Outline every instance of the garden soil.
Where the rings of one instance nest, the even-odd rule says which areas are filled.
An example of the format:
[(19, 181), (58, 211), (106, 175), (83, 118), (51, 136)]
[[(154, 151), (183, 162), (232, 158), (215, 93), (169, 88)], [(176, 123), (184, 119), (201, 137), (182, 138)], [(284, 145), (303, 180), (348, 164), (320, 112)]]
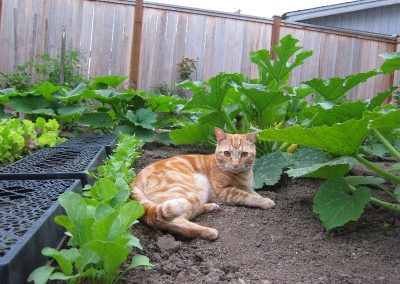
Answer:
[[(132, 270), (122, 279), (120, 283), (194, 283), (236, 283), (241, 284), (260, 283), (264, 284), (275, 283), (400, 283), (400, 216), (370, 205), (361, 219), (336, 230), (326, 232), (317, 216), (312, 211), (312, 198), (321, 182), (309, 179), (292, 180), (285, 178), (278, 186), (265, 188), (260, 191), (261, 195), (272, 198), (276, 204), (275, 208), (268, 210), (222, 205), (219, 211), (200, 216), (194, 222), (215, 228), (219, 231), (219, 238), (213, 242), (200, 239), (187, 240), (158, 231), (141, 223), (134, 225), (132, 230), (141, 241), (144, 249), (141, 253), (149, 257), (154, 266), (151, 270), (140, 269)], [(137, 166), (137, 171), (152, 162), (178, 154), (207, 152), (206, 148), (192, 147), (153, 147), (144, 149)]]

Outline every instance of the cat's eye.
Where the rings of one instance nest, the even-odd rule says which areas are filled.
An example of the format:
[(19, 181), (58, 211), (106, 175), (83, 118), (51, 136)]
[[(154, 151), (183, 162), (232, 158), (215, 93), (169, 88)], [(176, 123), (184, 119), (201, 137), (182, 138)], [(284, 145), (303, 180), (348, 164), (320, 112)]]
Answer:
[(224, 156), (226, 157), (230, 157), (231, 155), (230, 151), (224, 151)]
[(241, 155), (241, 157), (247, 157), (248, 156), (248, 152), (242, 152)]

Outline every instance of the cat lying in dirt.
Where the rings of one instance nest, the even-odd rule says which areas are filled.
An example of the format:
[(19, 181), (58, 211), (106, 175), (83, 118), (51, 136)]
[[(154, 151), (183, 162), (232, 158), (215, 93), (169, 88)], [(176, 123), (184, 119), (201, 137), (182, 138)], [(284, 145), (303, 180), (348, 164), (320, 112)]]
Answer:
[(216, 229), (199, 225), (189, 220), (201, 214), (218, 210), (219, 206), (212, 202), (221, 201), (228, 204), (242, 205), (267, 209), (275, 205), (271, 199), (262, 197), (252, 189), (253, 173), (253, 167), (256, 156), (256, 149), (255, 144), (256, 134), (226, 134), (220, 128), (215, 128), (215, 133), (218, 143), (214, 154), (208, 155), (180, 155), (156, 162), (146, 167), (139, 172), (137, 178), (131, 186), (133, 189), (131, 197), (141, 202), (145, 209), (143, 220), (148, 224), (156, 228), (189, 237), (199, 237), (210, 240), (218, 238), (218, 233)]

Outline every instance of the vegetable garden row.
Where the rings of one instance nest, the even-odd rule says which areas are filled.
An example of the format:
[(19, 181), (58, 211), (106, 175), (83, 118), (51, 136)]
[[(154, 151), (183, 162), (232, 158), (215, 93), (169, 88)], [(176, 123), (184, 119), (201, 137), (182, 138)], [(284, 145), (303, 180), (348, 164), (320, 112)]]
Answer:
[[(369, 202), (398, 214), (400, 210), (400, 111), (395, 104), (385, 104), (390, 96), (397, 97), (397, 86), (392, 87), (368, 101), (350, 101), (345, 98), (351, 89), (372, 77), (392, 73), (400, 68), (400, 54), (392, 53), (382, 54), (383, 63), (379, 69), (329, 80), (313, 79), (297, 87), (287, 85), (292, 70), (300, 65), (312, 55), (312, 51), (303, 51), (295, 39), (289, 35), (281, 39), (281, 44), (273, 47), (278, 59), (272, 60), (268, 50), (255, 51), (250, 54), (252, 62), (258, 66), (259, 78), (248, 78), (241, 74), (229, 74), (221, 73), (207, 81), (184, 81), (178, 85), (192, 93), (190, 100), (181, 96), (120, 89), (120, 85), (126, 78), (121, 76), (98, 77), (72, 86), (61, 86), (49, 81), (41, 81), (24, 90), (12, 87), (0, 91), (0, 103), (4, 108), (0, 125), (0, 161), (4, 163), (19, 158), (36, 147), (53, 146), (64, 140), (59, 137), (59, 123), (63, 131), (93, 131), (105, 134), (120, 133), (117, 149), (91, 177), (96, 182), (83, 188), (83, 196), (72, 192), (63, 193), (58, 200), (67, 213), (54, 219), (69, 233), (68, 248), (61, 250), (43, 249), (43, 254), (56, 260), (53, 266), (43, 266), (32, 273), (30, 279), (43, 284), (49, 279), (59, 279), (74, 283), (85, 281), (93, 282), (116, 283), (123, 272), (139, 265), (150, 266), (149, 259), (140, 255), (134, 257), (124, 271), (119, 267), (126, 262), (130, 250), (141, 247), (139, 241), (128, 229), (144, 212), (137, 202), (129, 200), (129, 185), (135, 175), (131, 165), (139, 155), (137, 151), (142, 143), (153, 142), (168, 144), (216, 144), (212, 128), (219, 127), (231, 133), (258, 132), (257, 149), (258, 156), (254, 171), (254, 184), (256, 189), (277, 184), (284, 173), (292, 178), (316, 178), (325, 180), (314, 197), (313, 209), (328, 230), (358, 219)], [(375, 172), (374, 176), (360, 176), (348, 175), (355, 164), (361, 164)], [(385, 170), (373, 162), (381, 159), (390, 161), (392, 166)], [(29, 156), (11, 165), (29, 160)], [(6, 165), (0, 171), (11, 167)]]

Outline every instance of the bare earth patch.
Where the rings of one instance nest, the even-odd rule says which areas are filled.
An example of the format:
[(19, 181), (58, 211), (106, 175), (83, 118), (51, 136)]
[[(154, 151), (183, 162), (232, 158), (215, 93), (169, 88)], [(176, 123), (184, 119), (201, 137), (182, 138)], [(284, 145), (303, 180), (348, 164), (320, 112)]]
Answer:
[[(144, 247), (143, 254), (147, 255), (155, 266), (150, 270), (132, 270), (122, 279), (121, 283), (250, 283), (391, 283), (400, 283), (400, 216), (372, 206), (368, 207), (364, 215), (359, 221), (351, 223), (340, 229), (326, 232), (318, 218), (312, 211), (312, 197), (321, 182), (314, 180), (285, 180), (278, 186), (263, 189), (260, 194), (272, 198), (276, 203), (276, 207), (270, 210), (265, 210), (222, 205), (220, 211), (204, 215), (196, 219), (197, 223), (215, 228), (219, 231), (219, 238), (213, 242), (197, 239), (193, 240), (181, 239), (155, 230), (142, 223), (133, 226), (134, 233), (141, 241)], [(154, 161), (179, 154), (204, 152), (208, 149), (196, 147), (168, 147), (162, 146), (144, 150), (138, 165), (137, 170)]]

